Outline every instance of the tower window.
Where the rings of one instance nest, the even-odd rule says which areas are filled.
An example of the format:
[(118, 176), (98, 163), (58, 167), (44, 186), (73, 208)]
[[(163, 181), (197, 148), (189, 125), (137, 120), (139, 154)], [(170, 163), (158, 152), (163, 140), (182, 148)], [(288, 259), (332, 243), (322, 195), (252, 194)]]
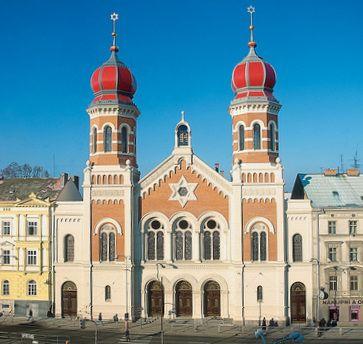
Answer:
[(269, 128), (269, 148), (271, 151), (275, 151), (276, 149), (276, 144), (275, 129), (275, 125), (272, 123), (270, 123)]
[(292, 246), (293, 260), (295, 262), (300, 262), (303, 260), (302, 253), (302, 236), (299, 234), (295, 234), (292, 239), (292, 243), (293, 247)]
[(188, 146), (189, 144), (189, 137), (188, 128), (187, 126), (182, 124), (178, 127), (177, 132), (178, 146)]
[(261, 128), (259, 124), (257, 123), (256, 122), (253, 126), (253, 137), (254, 149), (257, 150), (261, 149)]
[(106, 126), (104, 129), (104, 152), (111, 152), (112, 150), (112, 130), (110, 126)]
[(96, 153), (97, 151), (97, 128), (93, 128), (92, 135), (92, 153)]
[(239, 128), (239, 150), (241, 151), (245, 149), (245, 130), (243, 125), (240, 125)]
[(257, 300), (258, 302), (262, 302), (263, 300), (263, 288), (262, 286), (258, 286), (257, 289)]
[(128, 131), (126, 127), (124, 125), (121, 130), (121, 149), (122, 153), (128, 153)]

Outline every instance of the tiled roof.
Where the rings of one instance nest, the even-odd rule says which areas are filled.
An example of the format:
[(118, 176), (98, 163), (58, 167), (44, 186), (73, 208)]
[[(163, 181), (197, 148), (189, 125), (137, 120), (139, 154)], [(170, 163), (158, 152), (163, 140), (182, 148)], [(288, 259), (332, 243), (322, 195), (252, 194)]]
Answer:
[(51, 202), (56, 199), (59, 193), (62, 189), (62, 184), (60, 179), (48, 178), (31, 178), (27, 179), (10, 179), (0, 180), (0, 201), (15, 201), (18, 199), (23, 200), (28, 198), (31, 193), (34, 193), (39, 199), (43, 200), (49, 198)]
[(292, 194), (292, 199), (307, 198), (311, 200), (313, 208), (343, 207), (352, 208), (359, 207), (363, 207), (363, 175), (355, 176), (351, 176), (344, 174), (340, 174), (329, 176), (322, 174), (298, 174)]

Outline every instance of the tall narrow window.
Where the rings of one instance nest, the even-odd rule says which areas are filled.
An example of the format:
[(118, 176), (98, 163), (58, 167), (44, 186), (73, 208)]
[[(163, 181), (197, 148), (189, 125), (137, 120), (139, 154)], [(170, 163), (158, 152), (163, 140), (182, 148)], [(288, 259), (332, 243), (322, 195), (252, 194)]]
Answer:
[(105, 301), (110, 301), (111, 299), (111, 288), (108, 284), (105, 288)]
[(11, 223), (9, 221), (6, 221), (2, 222), (2, 234), (5, 235), (10, 235), (11, 231)]
[(109, 234), (109, 261), (114, 261), (115, 259), (115, 234), (116, 233), (112, 232), (110, 233)]
[(192, 233), (190, 231), (186, 231), (188, 232), (185, 232), (185, 260), (191, 260), (192, 258)]
[(295, 234), (292, 239), (292, 243), (293, 245), (292, 249), (293, 257), (293, 262), (302, 262), (302, 236), (299, 234)]
[(220, 258), (220, 233), (218, 231), (214, 231), (216, 232), (213, 232), (213, 260), (219, 260)]
[(263, 288), (262, 286), (258, 286), (257, 289), (257, 300), (258, 302), (262, 302), (263, 300)]
[(164, 235), (161, 231), (157, 233), (157, 260), (163, 260), (164, 258)]
[(357, 232), (357, 220), (350, 220), (349, 223), (349, 234), (355, 236)]
[(356, 247), (350, 247), (349, 250), (349, 260), (352, 262), (357, 262), (358, 260), (358, 248)]
[(241, 151), (245, 149), (245, 130), (243, 125), (240, 125), (239, 128), (239, 150)]
[(112, 130), (110, 126), (106, 126), (104, 129), (104, 152), (111, 152), (112, 150)]
[(107, 251), (108, 245), (107, 234), (104, 232), (102, 232), (100, 238), (100, 260), (103, 261), (107, 261)]
[(183, 124), (178, 127), (177, 132), (178, 146), (188, 146), (189, 142), (188, 127), (185, 125)]
[(178, 260), (182, 260), (183, 258), (183, 233), (179, 231), (176, 234), (175, 240), (176, 242), (176, 259)]
[(27, 264), (30, 265), (36, 265), (37, 263), (37, 251), (35, 250), (28, 250), (27, 253)]
[(204, 235), (204, 239), (203, 237), (204, 243), (204, 259), (206, 260), (210, 260), (211, 258), (211, 233), (209, 232), (205, 232)]
[(124, 125), (121, 130), (121, 147), (122, 153), (128, 153), (128, 131), (126, 127)]
[(256, 122), (253, 126), (253, 139), (254, 149), (257, 150), (261, 149), (261, 128), (259, 124), (257, 123)]
[(11, 258), (10, 251), (11, 250), (3, 250), (2, 255), (2, 263), (5, 265), (9, 265), (11, 261), (10, 256)]
[(336, 233), (336, 221), (328, 221), (328, 233), (331, 234), (335, 235)]
[(96, 153), (97, 151), (97, 128), (95, 128), (97, 127), (93, 128), (92, 135), (92, 153)]
[(333, 291), (337, 291), (337, 276), (330, 276), (329, 279), (329, 290)]
[(257, 261), (259, 256), (258, 251), (259, 246), (258, 243), (258, 234), (257, 232), (253, 232), (252, 235), (251, 247), (252, 253), (252, 259), (253, 261)]
[(328, 257), (331, 262), (333, 262), (337, 261), (337, 248), (335, 247), (329, 247), (328, 252)]
[(148, 238), (148, 248), (147, 246), (148, 252), (148, 260), (155, 260), (155, 234), (154, 232), (150, 232), (147, 234)]
[(275, 135), (275, 127), (273, 123), (270, 123), (269, 128), (269, 148), (271, 151), (275, 151), (275, 140), (276, 142)]
[(358, 276), (354, 275), (353, 275), (351, 276), (350, 277), (350, 290), (352, 291), (356, 291), (360, 290), (358, 288)]
[(65, 243), (64, 252), (65, 252), (64, 259), (65, 262), (69, 262), (74, 261), (74, 237), (70, 234), (65, 237), (64, 245)]
[(27, 224), (27, 228), (28, 234), (29, 236), (33, 236), (37, 235), (37, 229), (38, 225), (37, 221), (29, 221)]
[(266, 261), (266, 232), (261, 232), (260, 235), (260, 260), (262, 261)]
[(10, 293), (10, 287), (9, 282), (8, 280), (4, 280), (2, 283), (2, 295), (9, 295)]

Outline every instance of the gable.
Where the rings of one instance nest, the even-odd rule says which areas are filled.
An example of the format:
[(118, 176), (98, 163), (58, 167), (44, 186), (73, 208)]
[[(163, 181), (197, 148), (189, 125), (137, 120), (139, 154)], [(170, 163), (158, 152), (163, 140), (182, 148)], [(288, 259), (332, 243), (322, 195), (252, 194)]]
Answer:
[[(221, 176), (211, 168), (205, 169), (199, 159), (198, 163), (194, 158), (192, 164), (188, 164), (183, 158), (178, 164), (173, 163), (168, 169), (164, 169), (162, 174), (160, 170), (154, 171), (158, 177), (153, 180), (148, 186), (144, 179), (141, 183), (141, 199), (140, 203), (141, 209), (141, 216), (151, 212), (159, 211), (169, 217), (175, 213), (181, 211), (189, 212), (198, 217), (204, 212), (213, 210), (222, 214), (228, 219), (228, 210), (230, 187), (228, 182)], [(217, 182), (212, 182), (214, 177)], [(227, 185), (222, 185), (224, 181)], [(222, 181), (218, 180), (221, 177)]]

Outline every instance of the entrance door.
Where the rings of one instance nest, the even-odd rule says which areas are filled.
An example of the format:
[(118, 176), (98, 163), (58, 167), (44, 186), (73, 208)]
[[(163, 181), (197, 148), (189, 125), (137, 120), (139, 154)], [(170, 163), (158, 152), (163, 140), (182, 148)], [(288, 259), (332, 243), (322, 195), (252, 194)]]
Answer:
[(62, 289), (62, 316), (77, 316), (77, 290), (76, 286), (73, 282), (69, 281), (68, 281), (63, 284)]
[(150, 317), (154, 317), (159, 316), (164, 313), (164, 292), (163, 287), (160, 282), (156, 281), (152, 281), (148, 286), (148, 314)]
[(304, 284), (300, 282), (295, 282), (291, 287), (291, 321), (294, 322), (305, 322), (306, 320), (306, 290)]
[(212, 316), (220, 316), (221, 311), (220, 310), (220, 287), (218, 283), (214, 281), (210, 281), (205, 284), (204, 289), (204, 315), (205, 317)]
[(186, 316), (191, 317), (192, 315), (192, 286), (186, 281), (180, 281), (176, 286), (175, 291), (176, 316)]

